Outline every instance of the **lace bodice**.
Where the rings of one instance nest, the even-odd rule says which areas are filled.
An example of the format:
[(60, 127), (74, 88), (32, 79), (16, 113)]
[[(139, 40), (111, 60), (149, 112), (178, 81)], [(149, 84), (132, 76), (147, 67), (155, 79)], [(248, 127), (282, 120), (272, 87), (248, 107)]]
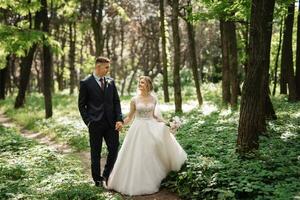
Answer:
[(148, 119), (153, 118), (153, 115), (155, 107), (155, 99), (153, 98), (149, 100), (149, 98), (147, 101), (143, 101), (143, 100), (137, 97), (135, 99), (134, 97), (135, 109), (136, 107), (135, 113), (135, 117), (138, 118)]
[(163, 122), (164, 120), (159, 109), (157, 104), (157, 100), (155, 96), (149, 95), (151, 96), (146, 97), (136, 96), (131, 99), (130, 108), (130, 110), (127, 116), (124, 120), (124, 124), (128, 124), (129, 123), (134, 119), (155, 119), (159, 121), (159, 122)]

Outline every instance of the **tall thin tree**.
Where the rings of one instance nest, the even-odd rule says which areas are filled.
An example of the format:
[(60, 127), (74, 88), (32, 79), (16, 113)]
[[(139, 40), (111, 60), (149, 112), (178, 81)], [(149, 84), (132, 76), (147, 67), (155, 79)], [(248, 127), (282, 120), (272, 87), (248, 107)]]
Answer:
[(92, 12), (91, 10), (92, 16), (91, 23), (94, 34), (95, 45), (96, 49), (96, 56), (98, 56), (102, 55), (104, 46), (103, 27), (103, 23), (102, 25), (103, 18), (104, 0), (93, 0), (92, 7)]
[(166, 26), (167, 21), (165, 19), (165, 0), (160, 0), (160, 24), (161, 40), (162, 50), (161, 48), (162, 54), (163, 72), (163, 82), (164, 100), (165, 102), (169, 102), (170, 101), (168, 85), (168, 72), (169, 60), (167, 52), (167, 43), (166, 30), (167, 24)]
[[(189, 52), (191, 61), (191, 66), (194, 80), (196, 91), (197, 96), (198, 104), (200, 107), (203, 103), (203, 101), (200, 86), (199, 76), (197, 58), (196, 53), (195, 36), (195, 32), (193, 22), (188, 18), (185, 20), (187, 25), (188, 39)], [(187, 14), (188, 16), (192, 15), (192, 9), (191, 0), (188, 0), (187, 9)]]
[[(43, 82), (44, 89), (43, 89), (45, 108), (45, 117), (48, 118), (52, 117), (53, 112), (52, 109), (52, 87), (53, 81), (52, 76), (53, 78), (52, 59), (52, 53), (49, 45), (44, 44), (43, 47), (43, 78), (44, 84)], [(50, 19), (48, 15), (48, 7), (47, 0), (41, 0), (41, 16), (43, 24), (42, 29), (45, 34), (50, 34), (50, 29), (49, 27), (50, 23)]]
[(181, 57), (180, 48), (180, 44), (179, 25), (179, 18), (178, 20), (179, 14), (179, 1), (177, 0), (173, 0), (172, 3), (172, 23), (173, 37), (174, 53), (173, 58), (174, 62), (173, 79), (174, 90), (175, 106), (175, 111), (178, 112), (182, 112), (182, 99), (181, 90), (180, 73)]

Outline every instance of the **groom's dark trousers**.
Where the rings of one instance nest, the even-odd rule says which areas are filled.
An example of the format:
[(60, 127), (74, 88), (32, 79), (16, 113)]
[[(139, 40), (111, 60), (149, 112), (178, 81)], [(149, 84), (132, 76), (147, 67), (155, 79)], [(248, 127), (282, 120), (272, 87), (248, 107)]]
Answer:
[(111, 172), (117, 157), (119, 144), (119, 135), (115, 128), (115, 123), (118, 121), (122, 121), (122, 116), (119, 97), (115, 84), (113, 80), (109, 78), (105, 78), (105, 85), (104, 89), (101, 89), (94, 76), (92, 75), (85, 79), (80, 82), (80, 88), (79, 93), (78, 104), (79, 110), (83, 120), (88, 127), (89, 131), (90, 144), (91, 154), (91, 163), (92, 175), (94, 182), (102, 180), (100, 163), (103, 138), (108, 148), (108, 152), (106, 164), (103, 173), (103, 177), (108, 178)]
[(101, 120), (96, 122), (92, 122), (89, 126), (89, 136), (90, 140), (91, 156), (91, 160), (92, 176), (94, 180), (95, 181), (99, 181), (103, 178), (100, 175), (100, 169), (101, 149), (103, 140), (103, 138), (106, 143), (108, 151), (108, 154), (106, 164), (104, 168), (103, 175), (103, 177), (108, 178), (111, 171), (116, 160), (118, 152), (119, 140), (119, 135), (115, 130), (110, 127), (108, 122), (107, 122), (106, 118), (102, 118)]

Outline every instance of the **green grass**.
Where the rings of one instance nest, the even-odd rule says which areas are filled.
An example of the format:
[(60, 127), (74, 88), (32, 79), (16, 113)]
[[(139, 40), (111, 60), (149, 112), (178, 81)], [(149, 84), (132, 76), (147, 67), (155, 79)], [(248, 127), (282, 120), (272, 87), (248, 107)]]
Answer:
[(13, 108), (14, 102), (14, 97), (9, 97), (5, 100), (0, 102), (0, 106), (2, 111), (7, 115), (18, 123), (22, 125), (27, 129), (49, 135), (50, 136), (59, 142), (63, 142), (68, 144), (76, 150), (87, 150), (89, 146), (88, 141), (88, 134), (87, 129), (81, 119), (77, 106), (77, 96), (73, 95), (69, 95), (62, 93), (53, 95), (53, 117), (49, 119), (44, 119), (45, 114), (43, 108), (44, 110), (44, 104), (42, 95), (34, 93), (26, 97), (26, 102), (25, 107), (16, 110)]
[(19, 134), (15, 129), (11, 129), (0, 126), (0, 199), (26, 199), (30, 200), (35, 199), (53, 199), (57, 200), (80, 199), (105, 199), (109, 198), (114, 199), (121, 199), (116, 196), (112, 196), (98, 188), (94, 187), (94, 185), (86, 181), (88, 179), (82, 171), (81, 164), (74, 156), (64, 156), (56, 153), (48, 147), (38, 144), (34, 141), (26, 139)]
[(260, 146), (259, 153), (252, 159), (244, 160), (238, 157), (235, 151), (236, 147), (237, 131), (239, 112), (223, 109), (219, 109), (213, 112), (208, 115), (204, 115), (202, 110), (195, 110), (183, 116), (186, 120), (186, 124), (178, 131), (177, 138), (187, 152), (189, 156), (188, 162), (179, 173), (171, 173), (162, 185), (180, 194), (181, 198), (194, 199), (287, 199), (300, 198), (300, 124), (300, 103), (288, 103), (284, 97), (278, 97), (273, 99), (274, 104), (278, 118), (277, 120), (268, 122), (268, 136), (260, 136)]
[[(188, 161), (179, 173), (171, 173), (163, 183), (164, 187), (176, 192), (184, 199), (287, 199), (300, 198), (300, 141), (299, 137), (300, 131), (300, 103), (288, 103), (286, 96), (278, 96), (272, 99), (278, 118), (277, 120), (268, 122), (268, 131), (266, 135), (260, 137), (260, 149), (254, 158), (246, 160), (239, 158), (235, 151), (236, 147), (237, 131), (239, 115), (239, 111), (223, 107), (221, 95), (220, 85), (206, 84), (202, 86), (204, 103), (203, 107), (180, 115), (185, 122), (176, 136), (188, 154)], [(0, 101), (0, 109), (17, 122), (29, 129), (53, 136), (56, 140), (67, 143), (77, 150), (88, 150), (88, 135), (87, 130), (80, 117), (77, 106), (77, 96), (60, 93), (53, 96), (54, 115), (52, 119), (44, 120), (43, 97), (38, 94), (33, 94), (27, 97), (26, 107), (18, 110), (13, 109), (14, 98), (10, 97), (4, 101)], [(185, 88), (183, 102), (195, 101), (196, 97), (193, 88)], [(65, 185), (55, 194), (60, 196), (71, 189)], [(175, 115), (172, 111), (163, 114), (167, 119)], [(20, 168), (16, 176), (22, 177), (24, 172)], [(128, 102), (131, 97), (127, 96), (122, 101)], [(79, 184), (80, 191), (87, 186)], [(121, 134), (121, 142), (125, 135)], [(159, 90), (158, 95), (162, 97)], [(104, 147), (104, 154), (107, 153)], [(73, 189), (75, 194), (77, 189)], [(17, 146), (13, 148), (20, 149)]]

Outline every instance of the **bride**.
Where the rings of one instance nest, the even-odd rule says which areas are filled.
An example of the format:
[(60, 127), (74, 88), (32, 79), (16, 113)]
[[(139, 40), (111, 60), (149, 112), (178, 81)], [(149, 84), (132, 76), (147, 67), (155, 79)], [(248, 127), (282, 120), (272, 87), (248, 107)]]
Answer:
[(157, 100), (151, 93), (153, 86), (150, 77), (146, 76), (141, 76), (139, 79), (139, 94), (131, 99), (130, 107), (130, 111), (128, 115), (124, 120), (125, 125), (129, 123), (134, 119), (133, 122), (128, 131), (111, 174), (108, 181), (107, 187), (114, 190), (127, 195), (134, 195), (151, 194), (157, 192), (159, 189), (161, 181), (165, 178), (168, 173), (173, 170), (178, 171), (187, 158), (187, 154), (178, 143), (175, 138), (170, 132), (168, 126), (165, 125), (163, 118), (159, 116), (156, 111), (157, 107)]

